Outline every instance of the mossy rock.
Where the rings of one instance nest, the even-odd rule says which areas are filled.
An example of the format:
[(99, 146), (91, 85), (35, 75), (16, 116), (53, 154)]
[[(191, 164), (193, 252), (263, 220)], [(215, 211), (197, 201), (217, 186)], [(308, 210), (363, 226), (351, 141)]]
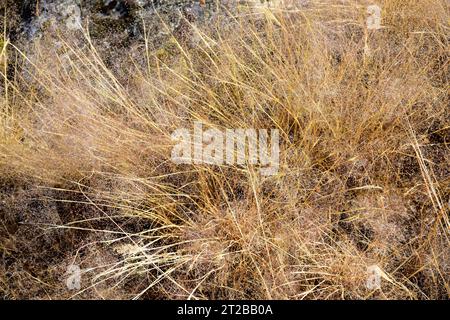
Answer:
[[(23, 5), (23, 1), (9, 0), (0, 1), (0, 33), (2, 36), (5, 29), (5, 20), (6, 22), (6, 31), (10, 39), (11, 38), (15, 38), (18, 32), (20, 25), (22, 21), (21, 12)], [(6, 14), (6, 19), (4, 18)]]
[(133, 29), (136, 23), (138, 14), (138, 8), (134, 3), (126, 1), (112, 1), (105, 5), (105, 2), (98, 0), (92, 9), (92, 13), (91, 18), (93, 23), (90, 28), (91, 36), (94, 38), (106, 38), (112, 34), (123, 33)]

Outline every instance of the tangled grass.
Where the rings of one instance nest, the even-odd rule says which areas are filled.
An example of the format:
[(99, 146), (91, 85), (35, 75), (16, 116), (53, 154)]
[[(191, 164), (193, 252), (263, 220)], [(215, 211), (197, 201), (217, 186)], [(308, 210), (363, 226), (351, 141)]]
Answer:
[[(26, 51), (5, 40), (1, 53), (2, 79), (0, 142), (0, 180), (2, 184), (0, 211), (0, 292), (5, 298), (225, 299), (447, 299), (449, 294), (449, 184), (450, 173), (448, 75), (449, 4), (443, 0), (382, 0), (382, 29), (366, 30), (366, 1), (313, 1), (297, 8), (244, 12), (216, 20), (214, 24), (202, 28), (186, 21), (185, 31), (172, 37), (164, 49), (153, 48), (149, 38), (134, 47), (118, 49), (121, 57), (111, 62), (112, 52), (98, 49), (86, 30), (81, 38), (53, 34), (34, 41)], [(175, 164), (169, 159), (172, 147), (171, 133), (179, 127), (190, 128), (195, 120), (213, 128), (277, 128), (280, 133), (280, 167), (277, 175), (261, 176), (255, 166)], [(61, 277), (71, 262), (83, 268), (81, 290), (68, 291)], [(374, 265), (381, 271), (381, 289), (367, 289), (367, 267)]]

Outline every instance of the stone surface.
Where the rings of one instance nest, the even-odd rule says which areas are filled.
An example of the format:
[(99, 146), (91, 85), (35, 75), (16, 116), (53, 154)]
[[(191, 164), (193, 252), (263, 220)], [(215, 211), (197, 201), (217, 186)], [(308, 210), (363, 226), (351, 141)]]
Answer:
[[(70, 31), (79, 30), (88, 26), (93, 32), (93, 36), (105, 38), (114, 33), (123, 33), (128, 37), (140, 37), (142, 21), (149, 21), (153, 22), (163, 19), (171, 29), (176, 29), (182, 15), (194, 20), (205, 18), (205, 11), (211, 12), (218, 4), (213, 0), (200, 1), (184, 0), (55, 0), (42, 0), (38, 1), (30, 0), (5, 0), (4, 4), (0, 4), (0, 14), (7, 14), (7, 26), (9, 37), (14, 40), (18, 38), (25, 38), (29, 40), (40, 36), (48, 30)], [(0, 26), (4, 27), (2, 22)]]

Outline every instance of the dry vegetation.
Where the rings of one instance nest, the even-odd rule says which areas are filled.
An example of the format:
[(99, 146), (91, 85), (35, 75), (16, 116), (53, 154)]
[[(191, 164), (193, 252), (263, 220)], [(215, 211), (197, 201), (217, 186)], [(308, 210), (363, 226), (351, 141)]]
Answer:
[[(0, 295), (7, 299), (36, 298), (257, 299), (448, 299), (450, 291), (449, 211), (450, 153), (448, 82), (449, 3), (444, 0), (399, 0), (379, 1), (383, 11), (382, 30), (366, 30), (366, 1), (314, 1), (294, 11), (267, 11), (224, 18), (201, 30), (186, 21), (186, 29), (173, 37), (162, 51), (153, 47), (150, 40), (126, 49), (121, 59), (111, 62), (108, 50), (97, 50), (87, 31), (81, 38), (50, 34), (33, 42), (26, 51), (3, 40), (1, 53), (0, 200)], [(279, 128), (281, 137), (280, 168), (276, 176), (261, 176), (254, 166), (176, 165), (170, 161), (172, 131), (180, 127), (192, 128), (193, 120), (218, 128)], [(64, 273), (71, 262), (83, 268), (81, 291), (70, 291), (65, 286)], [(367, 267), (376, 264), (382, 271), (381, 290), (366, 289)]]

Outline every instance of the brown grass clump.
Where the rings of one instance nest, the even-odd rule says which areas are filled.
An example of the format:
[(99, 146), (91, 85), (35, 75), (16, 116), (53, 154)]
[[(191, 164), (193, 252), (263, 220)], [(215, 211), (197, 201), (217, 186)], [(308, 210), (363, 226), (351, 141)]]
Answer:
[[(0, 180), (2, 184), (0, 211), (0, 292), (5, 298), (322, 299), (446, 299), (449, 295), (449, 192), (450, 173), (448, 77), (449, 5), (443, 0), (380, 1), (383, 29), (366, 30), (366, 1), (311, 1), (299, 7), (265, 9), (256, 12), (238, 10), (232, 17), (220, 18), (206, 29), (187, 22), (186, 34), (173, 36), (164, 52), (151, 46), (149, 39), (123, 53), (121, 59), (112, 63), (96, 47), (86, 31), (82, 40), (54, 34), (40, 38), (24, 52), (8, 42), (2, 50), (3, 65), (15, 65), (14, 76), (2, 68), (0, 147)], [(275, 176), (261, 176), (254, 166), (175, 165), (171, 160), (171, 133), (179, 127), (191, 128), (194, 120), (215, 128), (277, 128), (280, 132), (280, 169)], [(83, 269), (81, 290), (68, 292), (64, 280), (65, 267), (74, 262)], [(381, 273), (381, 288), (372, 290), (366, 288), (367, 268), (375, 264)]]

